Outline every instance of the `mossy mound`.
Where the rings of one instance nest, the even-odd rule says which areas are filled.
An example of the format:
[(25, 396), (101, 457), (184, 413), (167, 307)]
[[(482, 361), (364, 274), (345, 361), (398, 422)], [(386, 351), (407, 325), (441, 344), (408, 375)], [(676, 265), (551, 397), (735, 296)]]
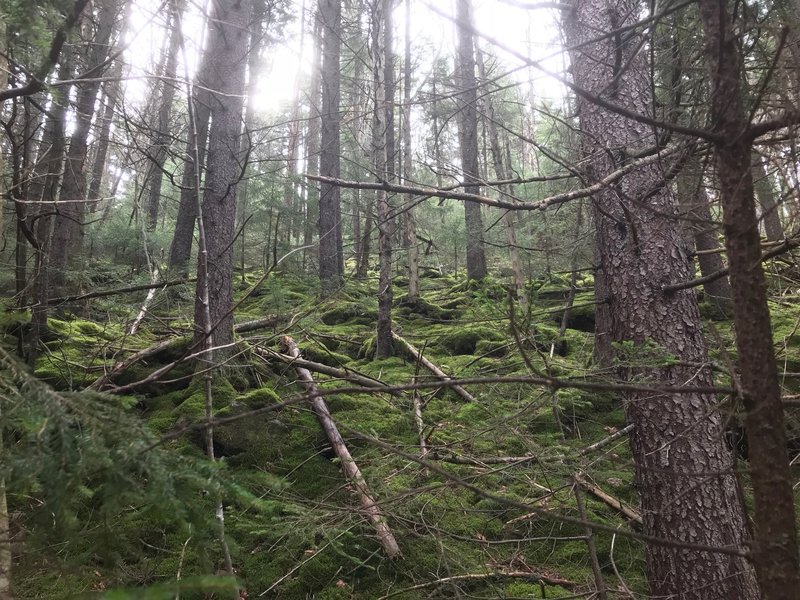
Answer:
[(435, 346), (452, 355), (475, 355), (478, 342), (485, 341), (494, 342), (498, 343), (507, 341), (506, 335), (493, 328), (482, 326), (474, 326), (472, 327), (463, 327), (455, 331), (449, 331), (440, 336), (435, 342)]
[(327, 310), (320, 315), (320, 320), (327, 325), (334, 325), (348, 323), (353, 324), (355, 323), (367, 325), (375, 323), (377, 319), (377, 308), (369, 307), (362, 303), (353, 302), (337, 303), (334, 307)]

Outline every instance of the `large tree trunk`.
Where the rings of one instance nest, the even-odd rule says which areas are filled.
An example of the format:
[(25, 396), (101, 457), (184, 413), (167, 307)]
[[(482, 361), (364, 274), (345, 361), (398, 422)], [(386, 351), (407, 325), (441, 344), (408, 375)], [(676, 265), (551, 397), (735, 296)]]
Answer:
[[(250, 2), (243, 0), (230, 6), (218, 0), (215, 4), (215, 17), (211, 27), (218, 29), (219, 43), (214, 46), (210, 62), (212, 71), (226, 74), (220, 80), (219, 87), (211, 90), (211, 127), (209, 133), (207, 167), (202, 206), (203, 233), (206, 243), (200, 248), (204, 255), (198, 262), (197, 290), (195, 308), (196, 339), (212, 333), (214, 346), (223, 346), (233, 341), (232, 288), (233, 254), (237, 185), (241, 177), (240, 152), (249, 33)], [(208, 306), (203, 306), (206, 295)]]
[[(319, 12), (322, 23), (322, 95), (320, 175), (336, 179), (340, 177), (340, 60), (341, 38), (341, 0), (320, 0)], [(342, 286), (344, 269), (343, 260), (340, 196), (340, 188), (330, 183), (322, 183), (320, 187), (319, 214), (319, 260), (320, 294), (323, 299), (329, 297)]]
[[(704, 600), (754, 599), (759, 596), (753, 573), (745, 559), (713, 552), (713, 548), (745, 549), (747, 526), (733, 471), (733, 459), (722, 438), (723, 421), (712, 394), (628, 393), (624, 398), (627, 420), (636, 427), (631, 442), (637, 488), (640, 494), (645, 533), (671, 542), (646, 544), (647, 574), (652, 596)], [(712, 386), (713, 380), (708, 364), (707, 352), (694, 293), (688, 290), (666, 296), (661, 285), (688, 277), (688, 265), (674, 203), (668, 186), (648, 196), (654, 182), (664, 178), (658, 164), (633, 172), (617, 185), (593, 196), (599, 266), (608, 303), (608, 336), (617, 346), (620, 375), (670, 385)], [(571, 54), (575, 84), (632, 112), (649, 114), (652, 104), (646, 60), (635, 42), (623, 43), (613, 35), (603, 36), (638, 19), (638, 4), (631, 0), (579, 0), (565, 21), (565, 31)], [(590, 159), (589, 176), (596, 181), (625, 162), (627, 149), (652, 146), (656, 141), (652, 128), (601, 108), (580, 96), (578, 106), (585, 153)], [(681, 363), (658, 367), (659, 356), (675, 356)], [(681, 544), (702, 545), (709, 550), (685, 548)]]
[(764, 597), (770, 600), (796, 598), (800, 585), (800, 572), (792, 482), (787, 453), (783, 409), (774, 353), (765, 277), (761, 265), (760, 240), (755, 208), (751, 162), (752, 140), (747, 131), (748, 122), (742, 100), (741, 63), (738, 43), (726, 4), (713, 0), (700, 0), (700, 11), (706, 38), (706, 52), (710, 70), (712, 93), (711, 121), (720, 140), (716, 147), (716, 159), (734, 309), (734, 324), (743, 399), (746, 412), (746, 424), (755, 508), (754, 562)]
[[(457, 0), (458, 40), (458, 50), (456, 61), (459, 112), (458, 116), (460, 144), (465, 193), (480, 194), (480, 174), (478, 157), (477, 92), (476, 86), (474, 44), (472, 29), (472, 11), (471, 0)], [(480, 204), (467, 201), (464, 205), (465, 210), (466, 250), (467, 279), (476, 280), (483, 279), (487, 274), (483, 240), (483, 224)]]
[[(76, 105), (75, 128), (70, 139), (64, 169), (64, 178), (57, 208), (52, 246), (59, 251), (50, 255), (51, 284), (60, 294), (66, 292), (67, 279), (66, 270), (79, 268), (82, 254), (86, 192), (86, 182), (85, 165), (87, 158), (88, 138), (95, 109), (95, 104), (101, 81), (102, 70), (85, 83), (77, 84), (78, 92)], [(109, 51), (109, 44), (118, 15), (118, 6), (116, 0), (105, 0), (99, 5), (97, 29), (86, 51), (85, 69), (99, 67), (105, 60)]]

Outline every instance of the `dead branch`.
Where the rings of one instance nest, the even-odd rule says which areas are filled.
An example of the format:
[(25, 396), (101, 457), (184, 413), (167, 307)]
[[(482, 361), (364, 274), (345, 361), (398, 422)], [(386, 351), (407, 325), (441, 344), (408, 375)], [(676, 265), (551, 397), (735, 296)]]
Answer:
[(596, 498), (600, 500), (630, 520), (641, 526), (643, 522), (641, 515), (636, 511), (629, 507), (621, 501), (605, 492), (600, 488), (589, 482), (578, 473), (574, 474), (574, 480), (576, 484)]
[[(433, 373), (438, 378), (443, 381), (449, 381), (452, 379), (433, 363), (422, 355), (415, 347), (395, 332), (392, 332), (393, 338), (402, 344), (411, 356), (417, 361)], [(454, 384), (450, 386), (457, 395), (467, 402), (476, 402), (476, 400), (472, 395), (459, 385)]]
[[(387, 384), (379, 380), (371, 378), (346, 368), (339, 368), (333, 367), (298, 357), (294, 357), (276, 352), (265, 348), (255, 347), (255, 353), (264, 359), (272, 359), (280, 361), (293, 367), (301, 367), (310, 371), (349, 381), (371, 388), (378, 390), (382, 390), (388, 387)], [(395, 396), (400, 396), (401, 392), (390, 390), (386, 391)]]
[[(319, 394), (312, 376), (309, 370), (295, 364), (295, 369), (305, 390), (311, 395), (310, 403), (336, 455), (340, 459), (342, 469), (351, 485), (355, 488), (365, 513), (375, 529), (379, 541), (388, 557), (395, 558), (400, 556), (400, 549), (379, 507), (373, 499), (368, 486), (360, 470), (351, 455), (336, 425), (324, 400)], [(285, 352), (293, 359), (300, 359), (300, 354), (297, 345), (291, 337), (285, 335), (282, 339), (282, 346)]]

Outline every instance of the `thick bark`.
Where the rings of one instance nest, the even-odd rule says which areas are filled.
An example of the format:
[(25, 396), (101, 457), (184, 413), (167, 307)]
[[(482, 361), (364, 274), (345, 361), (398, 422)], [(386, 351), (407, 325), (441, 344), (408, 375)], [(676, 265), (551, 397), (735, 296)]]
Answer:
[[(457, 0), (458, 36), (457, 53), (456, 62), (459, 112), (458, 116), (459, 136), (464, 182), (464, 191), (468, 193), (480, 194), (480, 174), (478, 157), (477, 95), (475, 69), (474, 43), (472, 29), (472, 9), (471, 0)], [(468, 279), (477, 280), (483, 279), (487, 274), (487, 270), (483, 239), (483, 226), (481, 208), (477, 203), (465, 201), (466, 261)]]
[[(714, 553), (713, 548), (745, 548), (746, 520), (732, 470), (733, 459), (722, 438), (723, 421), (712, 394), (683, 395), (627, 393), (624, 398), (627, 420), (636, 427), (630, 439), (646, 534), (670, 540), (674, 545), (649, 543), (646, 548), (647, 574), (652, 596), (701, 600), (756, 599), (759, 591), (746, 559)], [(646, 195), (663, 175), (656, 163), (635, 170), (618, 183), (593, 196), (598, 258), (608, 305), (608, 338), (616, 343), (619, 374), (626, 378), (645, 378), (666, 384), (710, 386), (713, 382), (710, 368), (696, 368), (709, 363), (695, 296), (690, 290), (664, 295), (661, 285), (688, 277), (688, 262), (671, 192), (667, 186), (654, 194)], [(579, 0), (565, 20), (566, 40), (573, 49), (571, 59), (576, 84), (633, 112), (649, 115), (653, 103), (645, 54), (637, 52), (637, 42), (599, 36), (635, 21), (639, 7), (633, 0)], [(590, 158), (589, 177), (598, 179), (626, 162), (629, 151), (656, 143), (652, 128), (608, 111), (581, 97), (578, 106), (585, 154)], [(681, 364), (657, 366), (658, 356), (675, 356)], [(706, 545), (710, 550), (684, 549), (680, 543)]]
[[(320, 0), (319, 13), (322, 24), (322, 67), (321, 71), (322, 89), (321, 130), (320, 175), (330, 177), (338, 178), (340, 174), (340, 65), (341, 39), (341, 0)], [(343, 285), (343, 262), (340, 193), (339, 187), (329, 183), (322, 183), (320, 188), (319, 211), (319, 262), (320, 294), (323, 299), (329, 297)]]
[[(214, 346), (228, 345), (233, 339), (232, 294), (233, 257), (236, 203), (236, 189), (242, 173), (240, 152), (247, 58), (249, 39), (250, 3), (244, 0), (231, 5), (215, 2), (215, 17), (212, 26), (218, 30), (219, 43), (215, 45), (210, 61), (212, 71), (226, 74), (221, 78), (220, 86), (211, 92), (211, 127), (209, 132), (207, 166), (202, 206), (202, 215), (205, 238), (205, 260), (199, 261), (195, 315), (196, 340), (207, 334), (209, 325), (212, 331)], [(202, 300), (206, 287), (208, 299), (207, 311)], [(205, 323), (207, 317), (211, 323)]]
[[(103, 73), (97, 73), (96, 77), (78, 85), (75, 120), (75, 128), (70, 138), (64, 169), (64, 176), (57, 208), (52, 243), (59, 251), (50, 255), (50, 268), (51, 284), (54, 288), (63, 290), (67, 283), (66, 270), (80, 268), (84, 232), (83, 227), (86, 199), (86, 183), (85, 164), (87, 159), (88, 139), (101, 80), (97, 77)], [(119, 11), (116, 0), (106, 0), (99, 5), (97, 28), (91, 43), (86, 50), (85, 67), (93, 69), (100, 66), (105, 60), (109, 51), (109, 45)]]
[(148, 153), (151, 162), (150, 171), (148, 197), (146, 209), (146, 228), (151, 231), (155, 229), (158, 221), (161, 198), (164, 166), (167, 158), (172, 137), (170, 130), (170, 119), (176, 88), (175, 80), (177, 73), (180, 36), (179, 28), (182, 20), (181, 16), (185, 4), (179, 0), (170, 4), (172, 15), (170, 21), (170, 32), (161, 79), (157, 80), (155, 95), (158, 99), (156, 117), (154, 125), (155, 133), (154, 139)]
[(755, 508), (754, 562), (763, 596), (770, 600), (795, 598), (800, 587), (800, 572), (792, 482), (787, 453), (783, 410), (774, 353), (765, 277), (761, 265), (760, 239), (755, 208), (751, 161), (752, 143), (746, 132), (748, 124), (742, 100), (741, 62), (738, 43), (727, 7), (716, 0), (700, 0), (700, 11), (705, 33), (707, 58), (710, 70), (712, 93), (711, 119), (715, 132), (722, 141), (716, 145), (716, 159), (734, 309), (734, 325), (744, 407)]

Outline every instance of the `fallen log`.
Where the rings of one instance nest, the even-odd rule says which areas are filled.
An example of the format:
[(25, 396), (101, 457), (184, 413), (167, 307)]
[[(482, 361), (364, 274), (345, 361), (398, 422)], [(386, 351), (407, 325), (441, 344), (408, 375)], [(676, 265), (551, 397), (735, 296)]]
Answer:
[[(340, 460), (342, 469), (349, 482), (356, 490), (362, 507), (368, 519), (375, 529), (379, 541), (387, 556), (392, 559), (400, 556), (400, 549), (380, 509), (374, 500), (363, 476), (351, 455), (337, 427), (323, 398), (319, 395), (311, 373), (308, 369), (295, 364), (295, 369), (305, 389), (312, 397), (310, 401), (312, 408), (328, 438), (336, 455)], [(297, 345), (291, 337), (285, 335), (282, 339), (282, 347), (285, 353), (294, 359), (300, 359), (300, 354)]]
[[(435, 375), (438, 379), (449, 382), (452, 378), (445, 373), (429, 360), (422, 355), (414, 346), (396, 333), (392, 333), (394, 339), (402, 344), (411, 356)], [(450, 388), (465, 401), (471, 403), (477, 401), (474, 397), (462, 387), (458, 385), (451, 385)]]
[[(255, 353), (263, 358), (269, 358), (277, 360), (294, 367), (302, 367), (310, 371), (353, 382), (366, 387), (378, 390), (388, 388), (387, 384), (379, 380), (371, 378), (346, 368), (338, 368), (311, 361), (298, 356), (297, 358), (260, 347), (255, 347)], [(390, 390), (386, 392), (396, 396), (401, 396), (401, 392), (394, 390)]]

